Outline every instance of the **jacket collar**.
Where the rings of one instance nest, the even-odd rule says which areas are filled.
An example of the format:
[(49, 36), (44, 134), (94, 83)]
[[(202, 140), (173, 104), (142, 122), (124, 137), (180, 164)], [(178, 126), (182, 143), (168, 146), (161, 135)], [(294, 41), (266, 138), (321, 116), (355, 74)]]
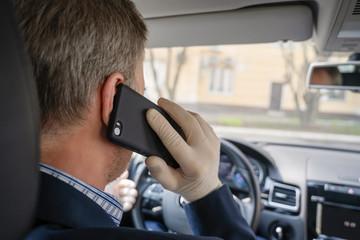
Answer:
[(102, 208), (89, 198), (71, 186), (45, 173), (41, 173), (41, 184), (37, 209), (36, 216), (38, 220), (58, 224), (72, 228), (86, 228), (90, 227), (95, 228), (117, 227), (113, 220), (110, 217)]

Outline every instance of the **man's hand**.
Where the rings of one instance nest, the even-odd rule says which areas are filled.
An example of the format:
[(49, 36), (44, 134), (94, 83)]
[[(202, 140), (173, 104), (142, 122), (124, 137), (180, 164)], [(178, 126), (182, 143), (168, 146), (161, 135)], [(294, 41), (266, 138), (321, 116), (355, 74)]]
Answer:
[(163, 116), (155, 110), (151, 109), (146, 112), (147, 120), (152, 128), (157, 134), (165, 146), (179, 164), (181, 168), (175, 169), (170, 167), (160, 158), (156, 156), (151, 156), (146, 159), (146, 163), (152, 176), (161, 183), (164, 188), (177, 193), (184, 197), (189, 202), (195, 201), (205, 196), (221, 187), (221, 183), (218, 177), (220, 146), (220, 142), (210, 125), (201, 118), (198, 114), (186, 111), (178, 105), (168, 100), (162, 98), (158, 100), (158, 105), (166, 111), (179, 125), (182, 129), (186, 137), (186, 141), (177, 133)]
[(138, 193), (136, 189), (136, 184), (131, 180), (127, 179), (130, 173), (126, 170), (121, 176), (110, 183), (105, 187), (105, 192), (109, 193), (118, 197), (123, 206), (123, 211), (126, 212), (132, 209), (134, 204), (135, 204)]

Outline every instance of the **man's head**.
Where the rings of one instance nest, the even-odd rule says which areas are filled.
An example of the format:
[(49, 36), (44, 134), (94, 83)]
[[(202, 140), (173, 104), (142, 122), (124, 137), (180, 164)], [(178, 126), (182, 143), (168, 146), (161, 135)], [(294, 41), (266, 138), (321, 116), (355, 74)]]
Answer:
[(125, 0), (88, 0), (84, 1), (64, 0), (59, 1), (49, 0), (16, 0), (16, 6), (25, 41), (34, 69), (40, 102), (42, 126), (42, 135), (53, 135), (60, 129), (69, 129), (83, 120), (92, 104), (93, 97), (97, 89), (103, 85), (108, 76), (115, 72), (123, 74), (125, 84), (136, 89), (135, 74), (136, 64), (141, 60), (145, 46), (147, 30), (141, 16), (131, 1)]
[(142, 62), (146, 40), (147, 29), (140, 14), (130, 0), (14, 0), (28, 53), (32, 62), (36, 79), (41, 111), (41, 161), (71, 174), (99, 188), (103, 188), (107, 182), (112, 180), (118, 176), (126, 169), (131, 155), (130, 151), (116, 146), (108, 141), (105, 136), (106, 128), (113, 105), (113, 98), (116, 92), (116, 84), (124, 83), (141, 93), (144, 89)]

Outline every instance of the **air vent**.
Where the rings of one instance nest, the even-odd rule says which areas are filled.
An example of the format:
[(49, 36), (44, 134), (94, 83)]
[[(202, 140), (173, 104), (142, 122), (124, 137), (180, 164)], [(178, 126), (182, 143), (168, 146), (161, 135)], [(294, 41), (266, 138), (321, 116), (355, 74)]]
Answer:
[(283, 184), (277, 183), (272, 183), (270, 187), (269, 200), (269, 206), (279, 208), (290, 211), (295, 212), (299, 211), (300, 194), (300, 190), (298, 188), (291, 186)]
[(352, 14), (353, 15), (360, 15), (360, 0), (357, 0), (353, 11)]

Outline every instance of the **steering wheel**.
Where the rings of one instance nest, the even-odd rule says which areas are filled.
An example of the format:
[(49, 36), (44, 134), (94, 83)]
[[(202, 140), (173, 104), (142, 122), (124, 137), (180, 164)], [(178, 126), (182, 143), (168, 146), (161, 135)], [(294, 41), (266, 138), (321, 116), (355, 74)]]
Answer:
[[(131, 212), (134, 226), (139, 229), (146, 229), (159, 230), (159, 226), (154, 229), (144, 219), (144, 215), (150, 216), (153, 220), (165, 223), (166, 227), (160, 227), (161, 230), (167, 231), (188, 234), (192, 233), (184, 210), (182, 206), (183, 200), (178, 194), (165, 190), (156, 180), (151, 177), (145, 164), (139, 164), (133, 178), (138, 190), (138, 198)], [(260, 192), (256, 176), (250, 163), (246, 156), (235, 146), (227, 140), (221, 139), (221, 153), (228, 156), (228, 161), (231, 161), (242, 176), (248, 187), (248, 193), (246, 197), (239, 197), (231, 187), (233, 193), (235, 202), (237, 203), (242, 214), (253, 230), (256, 230), (260, 216), (261, 210)]]

